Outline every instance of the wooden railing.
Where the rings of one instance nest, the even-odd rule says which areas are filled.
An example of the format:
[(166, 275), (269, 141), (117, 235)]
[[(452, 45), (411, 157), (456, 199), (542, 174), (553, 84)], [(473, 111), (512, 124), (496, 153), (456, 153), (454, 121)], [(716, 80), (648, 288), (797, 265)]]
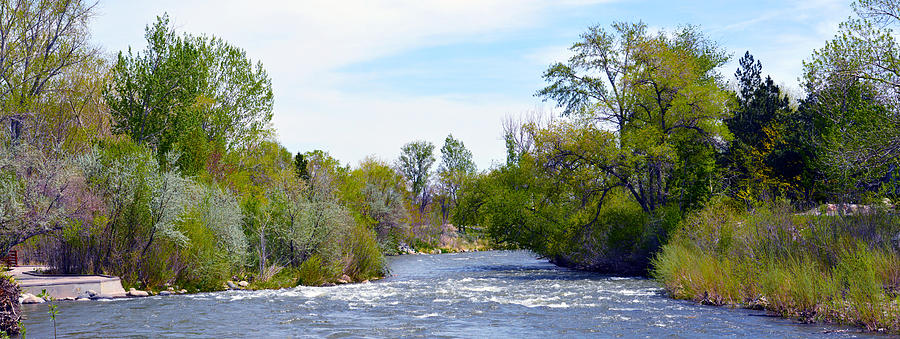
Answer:
[(17, 267), (18, 262), (17, 251), (15, 250), (10, 250), (7, 256), (3, 258), (3, 261), (6, 266), (11, 268), (13, 267)]

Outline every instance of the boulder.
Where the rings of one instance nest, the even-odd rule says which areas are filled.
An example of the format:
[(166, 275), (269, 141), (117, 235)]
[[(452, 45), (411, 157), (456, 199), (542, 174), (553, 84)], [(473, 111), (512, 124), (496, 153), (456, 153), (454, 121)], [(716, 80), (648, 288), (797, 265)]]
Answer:
[(87, 290), (83, 293), (89, 298), (93, 298), (97, 296), (98, 294), (96, 291), (92, 290)]
[(134, 297), (145, 297), (149, 296), (149, 293), (145, 291), (136, 290), (135, 288), (130, 288), (127, 294), (127, 296)]
[(174, 294), (171, 291), (165, 290), (164, 291), (160, 291), (159, 294), (161, 296), (168, 296)]
[(187, 290), (186, 289), (182, 289), (180, 290), (176, 293), (183, 294), (187, 293)]
[(47, 302), (42, 298), (29, 294), (23, 298), (22, 303), (23, 304), (38, 304)]
[(227, 287), (230, 289), (237, 289), (239, 288), (234, 282), (229, 280), (229, 281), (226, 282)]
[(343, 275), (336, 281), (340, 284), (347, 284), (353, 281), (352, 280), (348, 275), (347, 275), (345, 274)]
[(249, 284), (247, 281), (240, 281), (239, 283), (238, 281), (238, 286), (242, 287), (246, 287), (250, 285)]

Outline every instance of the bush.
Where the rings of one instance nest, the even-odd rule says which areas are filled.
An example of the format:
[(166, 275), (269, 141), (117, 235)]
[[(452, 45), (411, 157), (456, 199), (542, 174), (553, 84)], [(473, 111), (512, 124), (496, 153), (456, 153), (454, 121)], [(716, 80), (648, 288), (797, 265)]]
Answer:
[(863, 326), (871, 330), (886, 330), (896, 333), (900, 332), (900, 309), (898, 305), (897, 284), (900, 279), (900, 249), (890, 240), (898, 231), (898, 215), (882, 214), (838, 217), (793, 215), (785, 204), (740, 214), (722, 205), (713, 204), (686, 219), (671, 240), (653, 260), (653, 276), (663, 284), (672, 297), (719, 305), (728, 304), (765, 309), (804, 321), (824, 321)]
[(313, 256), (304, 261), (300, 266), (298, 284), (308, 286), (319, 286), (323, 284), (334, 275), (329, 269), (324, 266), (321, 257), (314, 255)]
[(21, 319), (21, 314), (19, 300), (20, 290), (18, 285), (11, 276), (0, 274), (0, 330), (7, 334), (18, 334), (20, 331), (19, 323)]
[(349, 242), (349, 251), (345, 255), (344, 273), (358, 281), (364, 280), (385, 275), (386, 266), (378, 243), (374, 231), (362, 226), (357, 225), (348, 233), (346, 241)]

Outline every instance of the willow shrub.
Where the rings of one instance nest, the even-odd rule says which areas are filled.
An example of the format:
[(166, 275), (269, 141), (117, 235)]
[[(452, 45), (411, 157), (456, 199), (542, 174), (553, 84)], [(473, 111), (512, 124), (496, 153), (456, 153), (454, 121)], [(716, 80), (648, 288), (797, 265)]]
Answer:
[(362, 225), (356, 225), (351, 230), (346, 237), (346, 241), (349, 242), (348, 250), (345, 256), (343, 272), (355, 280), (359, 281), (384, 276), (386, 272), (386, 268), (383, 256), (374, 231)]
[[(105, 143), (100, 147), (80, 156), (77, 162), (92, 191), (102, 199), (102, 207), (90, 222), (74, 222), (54, 236), (54, 240), (47, 245), (46, 261), (54, 265), (60, 271), (68, 273), (109, 274), (120, 276), (126, 285), (155, 287), (170, 283), (177, 283), (201, 289), (214, 289), (243, 265), (247, 250), (243, 231), (241, 210), (230, 192), (183, 177), (171, 168), (162, 168), (152, 151), (125, 139)], [(169, 157), (168, 163), (176, 163), (175, 157)]]
[(806, 321), (826, 321), (861, 326), (873, 330), (900, 332), (898, 285), (900, 277), (900, 247), (893, 239), (900, 231), (898, 216), (883, 212), (870, 215), (836, 217), (795, 215), (784, 205), (748, 212), (740, 212), (718, 202), (686, 219), (671, 240), (653, 260), (653, 273), (672, 297), (719, 305), (726, 304), (765, 309), (784, 316)]

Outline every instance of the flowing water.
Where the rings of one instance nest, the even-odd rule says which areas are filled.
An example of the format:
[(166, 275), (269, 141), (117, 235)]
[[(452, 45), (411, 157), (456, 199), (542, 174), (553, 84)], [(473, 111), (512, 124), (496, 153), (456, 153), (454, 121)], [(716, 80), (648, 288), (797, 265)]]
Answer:
[[(329, 287), (300, 287), (291, 289), (260, 291), (235, 291), (173, 296), (86, 302), (60, 302), (57, 328), (60, 337), (89, 338), (195, 337), (199, 338), (390, 337), (552, 338), (589, 337), (786, 337), (790, 338), (807, 337), (840, 338), (872, 336), (851, 328), (800, 324), (779, 318), (766, 316), (765, 312), (705, 306), (666, 298), (658, 284), (648, 279), (613, 277), (559, 268), (527, 252), (515, 251), (393, 257), (389, 259), (392, 277), (377, 282)], [(53, 338), (53, 330), (45, 305), (24, 305), (28, 338)]]

